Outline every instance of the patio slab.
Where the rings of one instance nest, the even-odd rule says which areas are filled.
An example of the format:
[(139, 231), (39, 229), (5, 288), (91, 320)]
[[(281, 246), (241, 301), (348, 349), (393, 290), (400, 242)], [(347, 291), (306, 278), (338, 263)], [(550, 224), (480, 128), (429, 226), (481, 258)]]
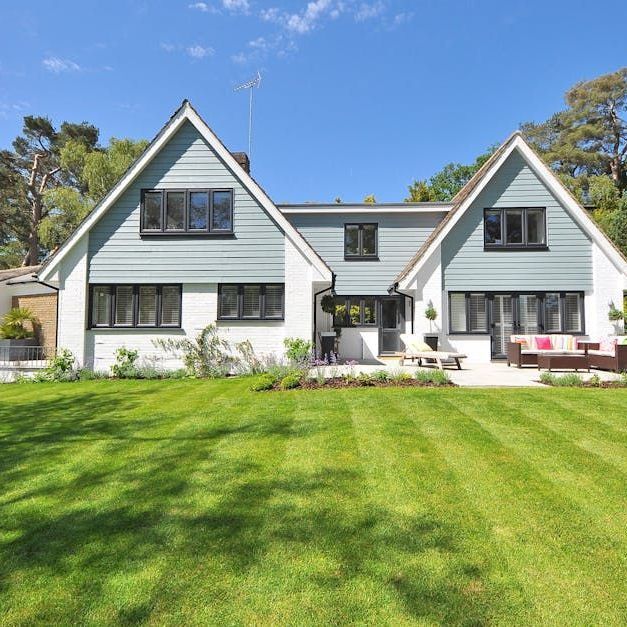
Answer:
[[(536, 367), (508, 367), (505, 362), (477, 363), (462, 361), (462, 370), (458, 370), (454, 367), (446, 367), (445, 370), (454, 383), (463, 387), (546, 387), (538, 382), (540, 373)], [(365, 373), (371, 373), (377, 370), (386, 369), (393, 371), (402, 371), (412, 374), (418, 369), (418, 365), (408, 365), (400, 366), (397, 360), (386, 360), (387, 363), (370, 361), (366, 362), (357, 362), (352, 366), (342, 365), (325, 367), (325, 373), (326, 377), (348, 374), (351, 370), (354, 374)], [(593, 370), (589, 373), (581, 370), (578, 374), (585, 380), (596, 374), (603, 380), (616, 380), (620, 378), (619, 374), (597, 370)], [(554, 374), (559, 375), (573, 370), (554, 371)]]

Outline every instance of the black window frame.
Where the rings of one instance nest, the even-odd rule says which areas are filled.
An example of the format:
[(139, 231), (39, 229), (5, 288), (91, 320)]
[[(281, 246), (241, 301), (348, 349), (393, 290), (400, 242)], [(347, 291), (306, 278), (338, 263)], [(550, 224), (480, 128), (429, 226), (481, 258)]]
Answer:
[[(90, 283), (89, 287), (88, 320), (87, 328), (99, 330), (157, 329), (180, 329), (182, 325), (182, 284), (175, 283), (147, 284), (115, 283)], [(156, 316), (154, 325), (144, 324), (139, 324), (139, 287), (156, 287)], [(132, 308), (132, 324), (115, 324), (117, 287), (133, 287)], [(178, 287), (179, 301), (178, 321), (174, 324), (165, 324), (161, 323), (162, 313), (162, 293), (164, 287)], [(109, 324), (93, 324), (93, 302), (94, 288), (109, 288), (111, 299), (109, 310)]]
[[(207, 236), (214, 237), (234, 235), (234, 192), (233, 188), (218, 187), (214, 188), (162, 188), (158, 189), (148, 188), (141, 190), (140, 199), (140, 236), (170, 236), (174, 237), (183, 236)], [(184, 229), (168, 230), (166, 226), (166, 195), (173, 192), (184, 192)], [(191, 193), (206, 193), (208, 197), (208, 216), (207, 227), (203, 229), (194, 229), (189, 226), (190, 197)], [(231, 199), (230, 208), (230, 229), (213, 229), (213, 200), (215, 192), (228, 193)], [(145, 196), (149, 193), (159, 193), (161, 197), (161, 229), (145, 229)]]
[[(340, 324), (336, 324), (336, 317), (333, 313), (333, 325), (345, 328), (370, 327), (377, 327), (380, 319), (380, 298), (373, 295), (344, 295), (334, 297), (334, 303), (344, 302), (345, 308), (344, 321)], [(350, 314), (350, 303), (351, 299), (359, 299), (360, 315), (360, 320), (359, 324), (352, 324)], [(366, 299), (370, 299), (374, 301), (375, 321), (369, 323), (365, 322), (365, 307), (364, 303)]]
[[(483, 240), (484, 250), (548, 250), (548, 242), (547, 211), (545, 206), (528, 206), (526, 207), (492, 207), (484, 208), (482, 225), (483, 231)], [(544, 226), (544, 243), (528, 243), (528, 226), (527, 217), (528, 211), (542, 211)], [(507, 212), (522, 211), (522, 243), (507, 244)], [(488, 212), (500, 212), (501, 236), (501, 243), (491, 243), (486, 241), (487, 232), (485, 227), (486, 219)]]
[[(538, 334), (555, 335), (586, 335), (585, 306), (585, 292), (580, 290), (552, 290), (538, 291), (534, 290), (504, 291), (488, 291), (474, 290), (468, 291), (454, 290), (448, 292), (448, 335), (491, 335), (493, 323), (491, 303), (495, 295), (511, 295), (513, 300), (512, 304), (515, 323), (519, 316), (519, 296), (532, 295), (536, 297), (539, 303), (538, 312)], [(470, 294), (481, 294), (485, 295), (486, 311), (486, 331), (456, 331), (452, 329), (451, 304), (451, 298), (452, 294), (465, 294), (466, 325), (467, 329), (470, 316)], [(545, 305), (548, 294), (559, 294), (560, 331), (546, 330), (546, 312)], [(576, 294), (579, 298), (579, 316), (581, 328), (577, 330), (566, 330), (566, 317), (565, 300), (567, 294)], [(518, 327), (514, 325), (512, 333), (519, 333)]]
[[(279, 321), (284, 321), (285, 317), (285, 284), (276, 282), (254, 283), (256, 282), (248, 282), (244, 283), (222, 283), (218, 284), (218, 306), (217, 319), (220, 321), (243, 321), (247, 322), (254, 321), (264, 321), (268, 322)], [(245, 286), (252, 286), (260, 288), (260, 317), (243, 316), (243, 299)], [(281, 287), (281, 316), (266, 316), (266, 291), (267, 287), (277, 287)], [(237, 287), (237, 316), (222, 316), (222, 294), (224, 287)]]
[[(379, 248), (378, 245), (378, 222), (366, 222), (362, 223), (344, 223), (344, 261), (378, 261)], [(375, 235), (375, 251), (371, 254), (363, 254), (363, 228), (366, 227), (374, 227)], [(356, 254), (347, 253), (347, 229), (350, 227), (358, 227), (358, 253)]]

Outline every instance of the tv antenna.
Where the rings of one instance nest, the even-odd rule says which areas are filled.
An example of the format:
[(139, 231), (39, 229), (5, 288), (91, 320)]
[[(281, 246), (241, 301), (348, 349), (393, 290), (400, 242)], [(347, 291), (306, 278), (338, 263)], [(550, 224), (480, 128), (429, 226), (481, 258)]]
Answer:
[(261, 79), (261, 75), (258, 70), (256, 76), (250, 80), (235, 87), (233, 91), (239, 91), (245, 89), (249, 89), (249, 117), (248, 140), (248, 156), (251, 160), (252, 144), (252, 124), (253, 102), (253, 90), (260, 87)]

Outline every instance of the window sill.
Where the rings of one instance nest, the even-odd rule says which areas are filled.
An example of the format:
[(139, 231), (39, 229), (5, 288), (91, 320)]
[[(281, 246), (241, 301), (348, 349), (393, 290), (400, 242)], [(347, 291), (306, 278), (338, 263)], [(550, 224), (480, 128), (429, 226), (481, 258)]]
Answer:
[(379, 261), (379, 257), (377, 256), (346, 256), (345, 254), (344, 259), (346, 261)]
[(101, 326), (88, 326), (86, 330), (91, 331), (104, 331), (108, 332), (131, 331), (148, 331), (152, 332), (157, 331), (175, 331), (183, 329), (182, 328), (181, 324), (176, 326)]
[(212, 232), (192, 231), (140, 231), (140, 237), (144, 238), (161, 237), (198, 237), (203, 238), (207, 237), (212, 238), (218, 237), (235, 238), (235, 232), (231, 231)]
[(548, 251), (549, 247), (545, 245), (538, 246), (510, 245), (484, 245), (484, 251)]
[(280, 318), (228, 318), (218, 317), (217, 320), (219, 322), (284, 322), (285, 318), (284, 317)]

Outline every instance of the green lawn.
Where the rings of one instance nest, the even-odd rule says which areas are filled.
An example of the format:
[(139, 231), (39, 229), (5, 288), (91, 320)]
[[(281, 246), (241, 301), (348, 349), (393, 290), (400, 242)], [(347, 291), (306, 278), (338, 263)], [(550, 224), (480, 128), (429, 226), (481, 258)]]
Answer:
[(97, 382), (0, 386), (0, 623), (30, 625), (34, 623), (285, 624), (623, 624), (627, 621), (627, 390), (551, 389), (496, 390), (448, 389), (370, 389), (249, 393), (250, 380), (223, 381), (101, 381)]

